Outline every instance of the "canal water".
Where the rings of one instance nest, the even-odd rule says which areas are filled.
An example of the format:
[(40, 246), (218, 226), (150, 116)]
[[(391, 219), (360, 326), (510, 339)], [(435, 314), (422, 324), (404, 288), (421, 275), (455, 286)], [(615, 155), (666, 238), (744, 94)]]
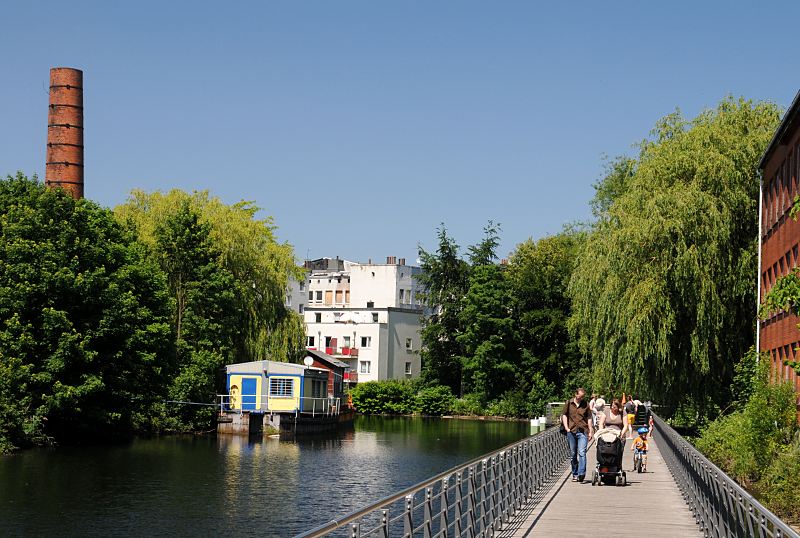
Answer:
[(261, 437), (249, 439), (237, 436), (175, 436), (139, 440), (123, 445), (32, 450), (0, 458), (0, 536), (130, 536), (290, 536), (329, 521), (471, 459), (529, 435), (528, 423), (442, 419), (358, 417), (353, 428), (330, 436), (288, 441)]

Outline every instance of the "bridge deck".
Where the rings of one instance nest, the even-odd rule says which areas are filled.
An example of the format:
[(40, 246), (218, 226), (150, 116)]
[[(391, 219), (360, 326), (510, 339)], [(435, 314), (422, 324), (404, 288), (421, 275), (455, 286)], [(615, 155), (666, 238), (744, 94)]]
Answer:
[[(658, 449), (656, 433), (655, 439), (650, 439), (647, 472), (640, 474), (630, 470), (632, 466), (631, 440), (626, 442), (623, 466), (627, 473), (627, 487), (605, 486), (599, 487), (590, 485), (596, 459), (596, 448), (593, 442), (587, 451), (587, 480), (583, 483), (571, 483), (571, 472), (569, 468), (541, 501), (519, 513), (499, 534), (505, 538), (526, 538), (532, 536), (563, 537), (583, 537), (589, 535), (628, 537), (666, 537), (701, 536), (699, 528), (683, 499)], [(576, 517), (576, 507), (587, 507), (581, 517)]]

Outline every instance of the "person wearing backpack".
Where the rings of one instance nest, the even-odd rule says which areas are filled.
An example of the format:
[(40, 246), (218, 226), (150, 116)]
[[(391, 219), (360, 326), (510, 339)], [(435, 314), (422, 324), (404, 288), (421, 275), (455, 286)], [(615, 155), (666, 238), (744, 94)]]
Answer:
[(627, 439), (632, 439), (631, 434), (635, 418), (636, 410), (636, 406), (633, 396), (624, 404), (624, 410), (626, 414), (629, 427)]

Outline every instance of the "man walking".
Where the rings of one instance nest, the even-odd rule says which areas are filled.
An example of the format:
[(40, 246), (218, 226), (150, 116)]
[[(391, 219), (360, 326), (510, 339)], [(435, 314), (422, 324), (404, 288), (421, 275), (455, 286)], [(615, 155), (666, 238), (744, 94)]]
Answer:
[(565, 402), (561, 417), (562, 424), (567, 432), (566, 436), (570, 447), (572, 472), (572, 482), (583, 482), (586, 472), (586, 448), (594, 433), (591, 410), (585, 398), (585, 390), (580, 386), (576, 391), (573, 398)]

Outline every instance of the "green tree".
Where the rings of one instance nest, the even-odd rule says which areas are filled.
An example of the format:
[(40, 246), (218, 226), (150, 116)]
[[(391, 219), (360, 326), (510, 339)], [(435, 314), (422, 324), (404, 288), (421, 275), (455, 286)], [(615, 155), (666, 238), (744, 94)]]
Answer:
[(448, 386), (454, 394), (461, 394), (461, 366), (462, 346), (456, 338), (460, 331), (459, 315), (462, 308), (462, 299), (468, 287), (468, 264), (458, 256), (458, 244), (449, 236), (443, 223), (438, 230), (438, 246), (436, 252), (430, 253), (420, 247), (421, 271), (418, 280), (422, 286), (424, 301), (431, 314), (422, 318), (421, 340), (422, 376), (423, 381), (429, 384), (440, 384)]
[[(542, 381), (547, 386), (560, 387), (574, 390), (575, 386), (585, 384), (587, 369), (576, 343), (569, 334), (567, 321), (571, 313), (571, 301), (567, 294), (567, 288), (585, 232), (568, 229), (562, 233), (535, 241), (531, 239), (519, 244), (509, 260), (508, 275), (515, 330), (522, 357), (520, 385), (527, 394), (534, 389), (537, 407), (545, 399), (560, 395), (561, 390), (542, 395)], [(535, 382), (539, 383), (539, 388), (534, 387)]]
[(496, 398), (514, 386), (518, 370), (518, 350), (514, 337), (514, 323), (508, 303), (509, 290), (502, 266), (494, 264), (474, 266), (469, 274), (470, 286), (462, 301), (463, 306), (459, 315), (460, 326), (464, 329), (456, 338), (457, 342), (463, 346), (463, 377), (466, 392), (475, 392), (484, 396), (487, 401)]
[(116, 208), (115, 212), (122, 221), (133, 223), (142, 242), (153, 249), (156, 239), (156, 230), (186, 202), (198, 214), (199, 222), (208, 226), (209, 238), (222, 266), (234, 277), (233, 288), (240, 318), (233, 346), (237, 356), (244, 360), (292, 360), (300, 357), (304, 351), (305, 326), (299, 314), (285, 309), (284, 302), (290, 278), (300, 279), (305, 277), (302, 269), (296, 266), (292, 247), (286, 243), (279, 243), (275, 236), (276, 228), (271, 217), (257, 218), (259, 208), (251, 202), (243, 201), (228, 205), (206, 191), (190, 193), (178, 190), (148, 193), (134, 190), (126, 203)]
[(164, 396), (165, 377), (171, 358), (168, 299), (164, 275), (127, 231), (116, 222), (112, 213), (85, 199), (75, 200), (57, 189), (51, 190), (19, 173), (0, 182), (0, 449), (74, 438), (127, 435), (135, 429), (147, 426), (152, 405)]
[(645, 393), (668, 405), (691, 401), (702, 407), (708, 403), (723, 405), (730, 398), (729, 387), (733, 373), (733, 357), (741, 357), (752, 344), (755, 296), (758, 179), (757, 162), (778, 124), (779, 112), (775, 105), (725, 98), (714, 110), (707, 110), (691, 121), (676, 112), (659, 121), (650, 138), (641, 143), (638, 157), (613, 165), (607, 181), (599, 183), (596, 207), (600, 215), (580, 253), (568, 290), (574, 301), (570, 324), (585, 352), (594, 362), (594, 379), (598, 386), (620, 386)]
[[(219, 253), (214, 250), (210, 237), (210, 225), (199, 221), (199, 216), (185, 199), (174, 214), (166, 218), (155, 230), (154, 253), (167, 277), (173, 305), (173, 325), (175, 329), (176, 368), (168, 388), (171, 401), (213, 403), (217, 389), (217, 375), (224, 365), (235, 361), (234, 348), (240, 316), (237, 307), (233, 275), (219, 263)], [(184, 404), (168, 407), (168, 415), (179, 418), (177, 423), (170, 423), (169, 427), (179, 429), (192, 429), (207, 426), (213, 413), (211, 408)]]

